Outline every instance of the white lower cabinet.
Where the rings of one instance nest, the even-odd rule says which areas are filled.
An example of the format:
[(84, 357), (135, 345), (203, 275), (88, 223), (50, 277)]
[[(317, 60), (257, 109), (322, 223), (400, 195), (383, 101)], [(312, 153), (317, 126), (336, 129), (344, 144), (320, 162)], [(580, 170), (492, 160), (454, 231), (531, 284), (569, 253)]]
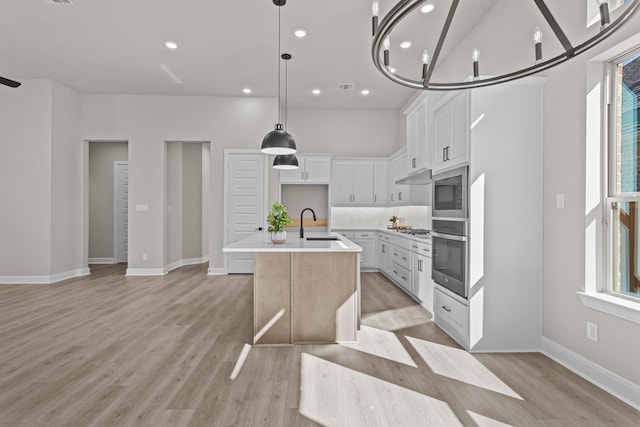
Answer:
[(354, 235), (351, 240), (363, 249), (361, 256), (361, 268), (376, 268), (376, 260), (377, 256), (376, 249), (376, 231), (353, 231)]
[(436, 286), (434, 293), (434, 306), (433, 311), (435, 323), (456, 340), (465, 348), (469, 348), (469, 306), (449, 295)]
[(423, 306), (433, 313), (433, 282), (431, 278), (431, 258), (412, 252), (411, 256), (412, 262), (412, 266), (411, 270), (412, 276), (412, 286), (411, 293), (417, 296)]

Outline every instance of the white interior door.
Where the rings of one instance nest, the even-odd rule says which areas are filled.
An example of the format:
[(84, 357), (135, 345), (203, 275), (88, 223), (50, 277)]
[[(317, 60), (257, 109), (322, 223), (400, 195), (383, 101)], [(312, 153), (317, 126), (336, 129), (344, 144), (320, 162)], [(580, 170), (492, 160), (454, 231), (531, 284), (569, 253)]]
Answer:
[[(228, 153), (226, 170), (227, 176), (227, 243), (232, 243), (258, 232), (262, 233), (266, 222), (265, 203), (265, 154), (249, 153)], [(227, 273), (253, 273), (253, 253), (227, 253)]]
[(116, 161), (114, 164), (114, 260), (119, 263), (128, 261), (128, 162), (124, 161)]

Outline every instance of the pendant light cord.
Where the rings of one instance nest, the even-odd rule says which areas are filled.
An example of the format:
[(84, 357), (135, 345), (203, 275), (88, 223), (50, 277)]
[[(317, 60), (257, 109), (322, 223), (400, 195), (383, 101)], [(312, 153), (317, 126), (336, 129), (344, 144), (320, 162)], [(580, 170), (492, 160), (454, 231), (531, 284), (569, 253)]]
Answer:
[(284, 128), (286, 131), (287, 127), (288, 103), (288, 60), (285, 60), (285, 83), (284, 98), (285, 96), (284, 105)]
[(280, 97), (281, 93), (281, 72), (280, 65), (281, 59), (280, 61), (281, 41), (281, 5), (278, 8), (278, 123), (282, 124), (281, 119), (281, 109), (282, 109)]

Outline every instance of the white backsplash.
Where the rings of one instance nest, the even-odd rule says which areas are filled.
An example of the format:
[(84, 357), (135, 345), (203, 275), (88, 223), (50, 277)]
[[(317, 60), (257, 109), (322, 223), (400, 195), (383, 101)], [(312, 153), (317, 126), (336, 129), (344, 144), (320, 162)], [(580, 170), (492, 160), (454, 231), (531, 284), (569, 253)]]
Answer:
[(431, 207), (427, 206), (404, 206), (400, 207), (383, 207), (379, 208), (367, 207), (335, 207), (331, 208), (331, 229), (363, 228), (370, 227), (377, 228), (383, 228), (390, 224), (389, 218), (394, 215), (400, 218), (404, 218), (405, 224), (417, 229), (431, 229)]

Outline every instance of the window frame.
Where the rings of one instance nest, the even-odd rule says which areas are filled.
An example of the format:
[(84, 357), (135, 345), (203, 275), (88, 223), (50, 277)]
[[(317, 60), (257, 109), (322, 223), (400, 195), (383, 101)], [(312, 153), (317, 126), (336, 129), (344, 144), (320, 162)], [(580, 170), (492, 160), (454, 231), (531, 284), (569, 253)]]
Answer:
[(603, 142), (606, 148), (606, 171), (604, 175), (606, 182), (606, 194), (604, 204), (606, 211), (604, 216), (605, 222), (606, 259), (604, 272), (606, 276), (604, 291), (612, 296), (640, 304), (640, 298), (614, 291), (613, 274), (614, 242), (612, 225), (614, 220), (614, 214), (613, 203), (620, 202), (637, 202), (640, 206), (640, 191), (621, 193), (617, 193), (617, 167), (616, 163), (617, 155), (617, 137), (618, 127), (617, 118), (619, 114), (616, 98), (618, 94), (617, 89), (617, 68), (619, 63), (640, 55), (640, 44), (620, 55), (615, 56), (605, 63), (605, 87), (607, 91), (604, 122), (606, 137)]
[(602, 274), (595, 280), (595, 288), (586, 285), (584, 291), (577, 292), (583, 306), (635, 323), (640, 325), (640, 299), (612, 291), (613, 285), (613, 231), (611, 227), (613, 216), (612, 203), (620, 201), (640, 201), (640, 193), (628, 193), (622, 196), (615, 193), (615, 169), (616, 144), (610, 142), (616, 140), (616, 133), (617, 129), (615, 121), (617, 112), (615, 102), (611, 99), (616, 93), (616, 81), (613, 77), (618, 63), (629, 57), (640, 53), (640, 33), (635, 36), (593, 59), (602, 64), (601, 93), (602, 104), (600, 108), (601, 126), (600, 143), (602, 160), (601, 191), (602, 221), (602, 239), (601, 251), (597, 262), (602, 268)]

